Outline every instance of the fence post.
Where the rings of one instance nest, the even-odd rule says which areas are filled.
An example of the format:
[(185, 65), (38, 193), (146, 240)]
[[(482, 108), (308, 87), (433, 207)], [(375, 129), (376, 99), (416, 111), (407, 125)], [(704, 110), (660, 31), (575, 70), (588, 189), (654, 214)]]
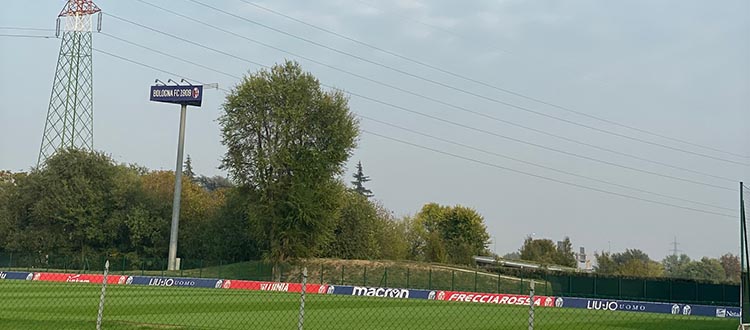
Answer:
[(109, 260), (106, 260), (104, 269), (104, 273), (99, 305), (97, 318), (96, 329), (101, 330), (105, 298), (107, 281), (108, 274), (109, 268)]
[(529, 302), (530, 300), (529, 319), (529, 324), (528, 328), (529, 330), (533, 330), (534, 328), (534, 293), (535, 283), (532, 279), (532, 281), (530, 281), (530, 297)]
[(307, 267), (303, 268), (302, 276), (301, 297), (299, 314), (298, 323), (298, 330), (303, 330), (304, 321), (305, 303), (306, 286), (307, 278)]
[(342, 263), (341, 268), (341, 285), (345, 284), (344, 283), (345, 269), (345, 267)]
[(452, 270), (452, 275), (451, 286), (451, 290), (454, 291), (455, 291), (455, 270)]
[(432, 268), (430, 268), (429, 271), (428, 285), (428, 289), (432, 290)]
[(406, 280), (406, 287), (409, 288), (410, 288), (410, 268), (407, 267)]
[(364, 266), (363, 281), (363, 286), (367, 286), (367, 266)]
[(500, 275), (498, 272), (497, 277), (497, 293), (500, 293)]
[(320, 278), (320, 282), (318, 283), (323, 284), (324, 282), (324, 264), (321, 263)]
[(474, 292), (477, 292), (477, 287), (478, 275), (478, 271), (475, 271), (474, 284)]
[(388, 287), (388, 270), (386, 266), (384, 269), (384, 287)]

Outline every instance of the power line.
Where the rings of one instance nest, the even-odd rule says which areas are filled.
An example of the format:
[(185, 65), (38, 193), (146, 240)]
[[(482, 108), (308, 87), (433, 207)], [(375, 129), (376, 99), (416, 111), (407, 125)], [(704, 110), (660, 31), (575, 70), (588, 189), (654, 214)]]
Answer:
[[(618, 193), (565, 181), (547, 177), (494, 164), (475, 159), (454, 154), (447, 152), (401, 140), (365, 130), (362, 132), (372, 135), (413, 146), (419, 148), (481, 164), (517, 173), (559, 183), (593, 191), (599, 192), (622, 197), (671, 207), (724, 217), (734, 217), (725, 214), (668, 203), (652, 200), (630, 195)], [(170, 75), (184, 78), (201, 83), (199, 80), (182, 76), (176, 73), (167, 71), (150, 65), (102, 50), (94, 48), (94, 51), (134, 64), (141, 66)]]
[[(447, 102), (402, 88), (388, 84), (341, 69), (283, 50), (270, 46), (273, 48), (294, 56), (297, 56), (324, 66), (353, 75), (371, 82), (440, 104), (462, 111), (524, 129), (559, 139), (615, 154), (667, 167), (731, 182), (735, 182), (735, 179), (716, 175), (669, 164), (667, 163), (619, 151), (570, 138), (543, 130), (524, 125), (511, 121), (503, 119)], [(245, 0), (240, 0), (246, 3), (256, 7), (290, 19), (351, 41), (362, 44), (385, 53), (417, 63), (442, 72), (444, 70), (400, 55), (360, 41), (314, 25), (264, 7)]]
[[(489, 151), (438, 137), (390, 123), (359, 114), (359, 117), (403, 130), (449, 143), (485, 153), (539, 167), (558, 172), (611, 185), (644, 193), (651, 194), (662, 197), (683, 201), (715, 208), (734, 211), (734, 209), (672, 196), (632, 187), (590, 177), (550, 167)], [(176, 56), (148, 47), (108, 34), (108, 36), (134, 46), (148, 50), (156, 53), (165, 56), (215, 72), (222, 73), (221, 71), (185, 59), (180, 57)], [(235, 78), (241, 79), (241, 77), (229, 75)]]
[[(658, 137), (690, 145), (697, 147), (743, 158), (750, 158), (750, 155), (743, 155), (726, 151), (712, 147), (698, 144), (681, 139), (670, 137), (665, 135), (642, 129), (610, 120), (547, 101), (518, 92), (504, 88), (439, 67), (383, 48), (325, 28), (296, 18), (252, 2), (247, 0), (239, 0), (254, 7), (288, 19), (315, 29), (363, 46), (367, 47), (392, 56), (442, 73), (471, 82), (500, 91), (529, 100), (582, 116), (604, 122), (613, 125), (626, 128)], [(434, 26), (428, 25), (428, 26), (442, 30), (446, 32), (451, 32)], [(365, 3), (362, 0), (357, 2)]]
[(55, 29), (42, 28), (24, 27), (16, 27), (0, 26), (0, 30), (9, 30), (28, 31), (55, 31)]
[(514, 169), (499, 165), (456, 154), (421, 145), (403, 140), (398, 139), (366, 130), (362, 130), (363, 133), (379, 137), (399, 143), (445, 155), (483, 165), (521, 174), (541, 179), (584, 189), (631, 199), (687, 210), (729, 218), (735, 218), (735, 216), (721, 213), (677, 205), (669, 203), (652, 200), (630, 195), (610, 191), (552, 178)]
[(465, 144), (425, 133), (384, 121), (360, 114), (357, 114), (358, 117), (402, 130), (408, 132), (426, 137), (443, 142), (459, 146), (468, 149), (488, 154), (526, 164), (569, 175), (602, 183), (614, 186), (639, 192), (677, 200), (704, 206), (731, 211), (735, 211), (735, 209), (682, 198), (654, 192), (609, 181), (595, 178), (543, 165), (533, 162), (527, 161), (502, 154), (475, 147)]
[(102, 34), (110, 38), (144, 49), (154, 52), (161, 55), (182, 61), (186, 63), (194, 65), (226, 76), (240, 80), (242, 79), (242, 77), (211, 68), (202, 64), (196, 62), (190, 61), (186, 59), (160, 51), (150, 47), (135, 43), (119, 37), (110, 34), (105, 32), (99, 32)]
[(47, 36), (37, 35), (17, 34), (0, 34), (0, 37), (8, 37), (27, 38), (36, 38), (53, 39), (57, 37), (53, 36)]
[[(350, 53), (326, 45), (255, 21), (204, 3), (197, 0), (184, 0), (206, 7), (224, 14), (279, 33), (334, 52), (368, 63), (420, 80), (492, 102), (500, 104), (516, 109), (581, 127), (596, 131), (602, 133), (619, 137), (663, 148), (681, 152), (728, 163), (750, 167), (750, 164), (705, 154), (646, 140), (610, 131), (552, 115), (538, 111), (472, 92), (468, 90), (431, 79), (396, 68)], [(164, 9), (149, 3), (143, 0), (136, 0), (142, 3), (162, 9)]]
[[(715, 188), (733, 191), (733, 189), (721, 186), (650, 171), (606, 161), (550, 147), (503, 135), (489, 131), (462, 124), (407, 108), (396, 105), (349, 91), (346, 92), (351, 95), (397, 109), (460, 127), (512, 141), (563, 154), (574, 157), (640, 172), (672, 179)], [(130, 20), (109, 13), (105, 13), (110, 17), (147, 29), (153, 32), (171, 37), (197, 46), (206, 49), (250, 63), (267, 68), (268, 66), (233, 55), (175, 35), (164, 32)], [(223, 29), (209, 24), (194, 20), (210, 27), (225, 31)], [(335, 89), (336, 87), (323, 84), (321, 85)], [(169, 12), (169, 10), (153, 5), (153, 6)], [(245, 39), (252, 40), (243, 36), (237, 35), (237, 36)], [(363, 79), (371, 79), (361, 75)], [(235, 35), (235, 33), (228, 31), (228, 33)], [(180, 13), (174, 13), (177, 15), (182, 16)], [(329, 67), (340, 70), (332, 66)], [(359, 76), (358, 74), (350, 73)], [(344, 70), (342, 72), (349, 72)], [(323, 63), (322, 65), (328, 65)]]

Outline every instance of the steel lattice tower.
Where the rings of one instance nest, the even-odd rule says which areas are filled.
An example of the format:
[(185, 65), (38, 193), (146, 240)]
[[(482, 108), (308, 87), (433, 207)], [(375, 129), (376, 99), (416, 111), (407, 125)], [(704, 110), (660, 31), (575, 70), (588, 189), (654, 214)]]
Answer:
[(38, 161), (38, 165), (42, 165), (44, 161), (60, 149), (73, 148), (93, 150), (93, 90), (92, 47), (93, 15), (97, 13), (97, 32), (101, 27), (101, 10), (90, 0), (68, 0), (57, 19), (57, 34), (59, 38), (61, 27), (61, 20), (65, 21), (55, 74)]

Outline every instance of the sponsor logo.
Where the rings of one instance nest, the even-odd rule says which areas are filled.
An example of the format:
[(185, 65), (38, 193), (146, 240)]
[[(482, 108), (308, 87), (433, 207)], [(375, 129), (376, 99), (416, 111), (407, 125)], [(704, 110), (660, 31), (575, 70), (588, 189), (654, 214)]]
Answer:
[(555, 299), (555, 306), (558, 307), (563, 307), (564, 303), (564, 302), (563, 298), (559, 297)]
[(229, 289), (231, 286), (231, 282), (230, 280), (226, 280), (223, 284), (223, 288), (225, 289)]
[(436, 297), (436, 292), (434, 291), (430, 291), (428, 294), (428, 300), (434, 300)]
[(671, 314), (675, 315), (678, 314), (679, 314), (680, 308), (680, 306), (676, 304), (674, 304), (671, 309)]
[[(472, 302), (517, 305), (529, 305), (531, 301), (531, 298), (527, 296), (505, 295), (495, 294), (476, 294), (454, 293), (446, 300), (451, 301), (455, 301)], [(533, 301), (535, 305), (540, 305), (541, 301), (541, 298), (537, 298)]]
[(192, 96), (195, 100), (196, 99), (198, 98), (200, 94), (200, 90), (196, 87), (194, 87), (192, 91)]
[[(628, 302), (608, 301), (592, 300), (588, 300), (586, 308), (590, 310), (609, 310), (613, 311), (617, 310), (636, 311), (645, 311), (646, 308), (645, 305)], [(677, 307), (679, 311), (679, 306), (677, 306)]]
[(126, 285), (128, 285), (132, 284), (133, 280), (133, 277), (132, 276), (128, 276), (127, 280), (126, 281)]
[(716, 311), (716, 317), (725, 318), (727, 315), (727, 310), (724, 308), (717, 308)]
[(289, 284), (287, 283), (261, 283), (260, 286), (261, 291), (274, 291), (287, 292), (288, 290)]
[(26, 278), (27, 281), (33, 280), (34, 273), (33, 275), (33, 273), (29, 273)]
[(327, 294), (333, 294), (335, 290), (335, 288), (332, 284), (331, 286), (329, 286), (327, 290)]
[(739, 318), (741, 316), (740, 312), (735, 312), (731, 310), (726, 310), (726, 316), (729, 317)]
[(546, 298), (545, 298), (544, 302), (544, 306), (553, 306), (553, 299), (552, 297), (548, 297)]
[(6, 275), (7, 277), (6, 273), (2, 272), (0, 272), (0, 279), (6, 279)]
[(409, 298), (409, 291), (406, 289), (399, 289), (383, 288), (357, 287), (353, 287), (352, 295), (357, 296), (383, 297), (400, 298)]
[(150, 286), (164, 286), (168, 287), (175, 286), (195, 286), (196, 282), (192, 280), (184, 279), (162, 278), (151, 278), (147, 285)]
[(222, 280), (218, 280), (215, 285), (214, 287), (217, 288), (217, 289), (222, 287), (223, 280), (222, 282)]
[(128, 276), (120, 276), (118, 280), (118, 284), (125, 284), (128, 278)]
[(443, 291), (438, 291), (437, 296), (437, 300), (444, 300), (445, 298), (445, 292)]
[(81, 278), (81, 274), (78, 274), (74, 275), (68, 276), (65, 282), (84, 283), (90, 283), (90, 281), (89, 279)]
[(41, 273), (35, 273), (33, 279), (34, 281), (38, 281), (40, 279), (41, 275)]
[(691, 315), (692, 310), (691, 306), (687, 305), (686, 304), (683, 308), (682, 313), (684, 315)]
[(322, 294), (326, 293), (326, 287), (325, 285), (321, 285), (318, 290), (319, 295), (320, 294)]

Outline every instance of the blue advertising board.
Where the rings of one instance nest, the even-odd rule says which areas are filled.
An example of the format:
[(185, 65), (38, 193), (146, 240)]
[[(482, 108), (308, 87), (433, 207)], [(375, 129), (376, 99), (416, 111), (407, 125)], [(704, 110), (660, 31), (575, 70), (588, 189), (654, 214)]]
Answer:
[(126, 280), (126, 284), (131, 285), (163, 286), (166, 287), (187, 287), (210, 288), (221, 288), (224, 280), (216, 279), (188, 278), (158, 277), (140, 276), (131, 276)]
[(33, 276), (33, 273), (27, 272), (4, 272), (0, 271), (0, 279), (15, 280), (32, 280)]
[(409, 289), (392, 288), (374, 287), (352, 286), (345, 286), (329, 285), (328, 287), (327, 294), (351, 295), (356, 296), (378, 297), (389, 298), (414, 299), (429, 299), (434, 300), (436, 296), (436, 291)]
[(155, 86), (151, 86), (150, 91), (150, 101), (189, 105), (194, 106), (201, 106), (202, 101), (203, 85), (187, 86), (157, 85)]
[(571, 308), (575, 308), (613, 312), (616, 311), (657, 313), (679, 315), (690, 315), (725, 318), (740, 318), (740, 307), (734, 307), (699, 305), (676, 303), (646, 302), (640, 301), (610, 300), (564, 297), (557, 297), (555, 303), (555, 307)]

